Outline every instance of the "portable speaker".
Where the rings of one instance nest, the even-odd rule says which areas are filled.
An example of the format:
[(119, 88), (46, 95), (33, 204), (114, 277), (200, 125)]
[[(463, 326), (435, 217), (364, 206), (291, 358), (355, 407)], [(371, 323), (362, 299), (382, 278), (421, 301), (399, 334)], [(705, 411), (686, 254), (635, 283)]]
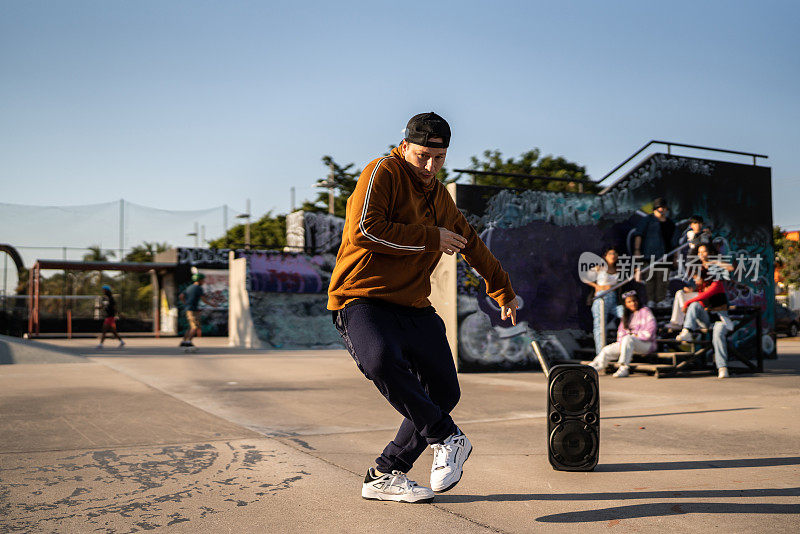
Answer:
[(578, 364), (555, 365), (549, 372), (547, 409), (548, 419), (548, 454), (549, 460), (554, 469), (568, 471), (592, 471), (597, 464), (599, 453), (599, 385), (597, 372), (592, 367)]

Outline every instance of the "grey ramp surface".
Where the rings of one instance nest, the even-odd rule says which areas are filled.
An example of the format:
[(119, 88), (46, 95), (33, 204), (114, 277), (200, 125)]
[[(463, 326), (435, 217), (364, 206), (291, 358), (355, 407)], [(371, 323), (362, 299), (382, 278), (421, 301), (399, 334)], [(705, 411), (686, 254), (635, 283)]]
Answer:
[(402, 532), (420, 531), (420, 525), (436, 525), (427, 532), (445, 531), (469, 534), (490, 531), (472, 521), (430, 506), (364, 501), (341, 489), (343, 482), (351, 482), (356, 476), (343, 477), (340, 468), (271, 439), (264, 438), (170, 445), (3, 455), (0, 470), (0, 532), (128, 533), (149, 531), (198, 533), (333, 532), (363, 533), (367, 525), (392, 525), (377, 531)]
[(350, 486), (359, 487), (360, 474), (350, 473), (308, 453), (298, 445), (280, 443), (201, 410), (105, 366), (92, 362), (79, 366), (67, 364), (3, 366), (0, 370), (0, 532), (90, 532), (119, 533), (151, 531), (180, 532), (319, 532), (321, 524), (329, 532), (363, 532), (363, 526), (373, 524), (375, 512), (396, 528), (407, 532), (431, 520), (446, 530), (468, 533), (487, 531), (482, 527), (443, 510), (424, 507), (405, 508), (397, 503), (371, 503), (354, 496)]
[(8, 336), (0, 335), (0, 364), (37, 364), (60, 363), (81, 363), (87, 361), (73, 351), (50, 344)]
[[(0, 366), (0, 403), (9, 395), (16, 397), (13, 412), (25, 406), (21, 396), (83, 391), (82, 396), (69, 393), (75, 412), (59, 411), (98, 445), (80, 445), (78, 433), (56, 450), (35, 449), (42, 434), (23, 427), (25, 449), (0, 455), (0, 521), (14, 521), (15, 531), (54, 532), (362, 532), (366, 530), (416, 532), (737, 532), (797, 532), (800, 524), (800, 438), (800, 395), (800, 344), (783, 345), (781, 359), (766, 362), (767, 373), (722, 380), (706, 376), (659, 380), (642, 376), (621, 380), (601, 376), (601, 452), (599, 468), (590, 474), (552, 471), (546, 459), (544, 407), (545, 380), (541, 373), (461, 375), (462, 399), (453, 415), (476, 447), (459, 485), (430, 504), (410, 505), (364, 501), (359, 496), (363, 472), (393, 435), (401, 419), (360, 374), (346, 351), (215, 352), (214, 339), (199, 339), (200, 354), (178, 354), (172, 341), (134, 340), (137, 350), (99, 354), (83, 341), (94, 362), (88, 365)], [(431, 458), (428, 450), (410, 473), (412, 479), (427, 484)], [(67, 403), (51, 400), (26, 414), (32, 421)], [(114, 434), (114, 421), (135, 431)], [(119, 443), (102, 442), (101, 430), (111, 434)], [(86, 373), (63, 374), (83, 367)], [(117, 404), (127, 410), (105, 408)]]
[[(427, 506), (463, 517), (498, 532), (618, 530), (629, 532), (759, 532), (797, 532), (800, 525), (800, 457), (796, 451), (800, 436), (800, 420), (793, 416), (800, 408), (800, 351), (787, 345), (779, 361), (768, 361), (766, 374), (737, 376), (726, 381), (708, 375), (659, 380), (641, 375), (622, 380), (601, 376), (601, 449), (599, 469), (591, 473), (554, 472), (546, 459), (545, 380), (541, 373), (461, 374), (462, 398), (453, 416), (476, 446), (459, 485)], [(339, 468), (339, 490), (356, 502), (363, 472), (394, 434), (401, 418), (360, 374), (346, 351), (300, 351), (258, 354), (172, 358), (98, 357), (94, 358), (199, 407), (260, 432)], [(410, 472), (411, 478), (427, 484), (431, 458), (427, 451)], [(432, 520), (415, 525), (418, 531), (441, 532)], [(296, 499), (312, 509), (319, 505), (300, 491)], [(329, 487), (331, 480), (315, 479), (320, 486)], [(384, 508), (374, 507), (379, 517)]]
[(257, 434), (209, 413), (180, 401), (153, 388), (97, 363), (87, 362), (86, 364), (16, 365), (0, 367), (0, 453), (62, 450), (139, 445), (168, 444), (195, 441), (253, 437)]

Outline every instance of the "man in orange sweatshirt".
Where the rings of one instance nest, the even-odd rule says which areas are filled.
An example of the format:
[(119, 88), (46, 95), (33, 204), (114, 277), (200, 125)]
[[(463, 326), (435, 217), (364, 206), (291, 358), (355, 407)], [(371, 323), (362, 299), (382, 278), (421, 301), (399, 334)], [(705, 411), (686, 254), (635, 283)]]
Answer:
[[(362, 488), (363, 498), (407, 502), (432, 501), (435, 492), (447, 491), (458, 483), (473, 445), (448, 415), (460, 399), (460, 391), (455, 366), (445, 333), (445, 325), (428, 300), (431, 291), (430, 276), (442, 255), (459, 253), (484, 277), (488, 294), (501, 306), (501, 318), (516, 324), (517, 301), (509, 277), (457, 208), (445, 187), (434, 177), (444, 164), (451, 134), (449, 124), (434, 112), (415, 115), (408, 123), (402, 143), (387, 156), (371, 161), (359, 177), (355, 191), (348, 200), (344, 232), (328, 292), (334, 323), (361, 372), (369, 379), (404, 418), (395, 438), (376, 460), (376, 467), (368, 469)], [(430, 488), (419, 486), (405, 475), (429, 444), (434, 452)]]

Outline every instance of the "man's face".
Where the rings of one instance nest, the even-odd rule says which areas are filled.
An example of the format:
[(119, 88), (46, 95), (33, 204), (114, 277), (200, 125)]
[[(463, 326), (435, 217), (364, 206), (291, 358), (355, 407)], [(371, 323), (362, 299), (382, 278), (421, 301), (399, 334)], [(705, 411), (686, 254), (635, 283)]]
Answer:
[(695, 221), (694, 221), (690, 223), (691, 230), (695, 232), (695, 234), (699, 234), (701, 232), (702, 228), (702, 223)]
[[(447, 148), (436, 148), (426, 147), (408, 142), (404, 139), (401, 144), (401, 149), (405, 160), (412, 168), (419, 179), (426, 184), (430, 183), (444, 164), (447, 151)], [(442, 142), (441, 138), (432, 138), (431, 141), (436, 142)]]
[(661, 206), (663, 207), (656, 208), (654, 211), (654, 215), (655, 213), (656, 217), (663, 220), (664, 219), (668, 216), (668, 208)]

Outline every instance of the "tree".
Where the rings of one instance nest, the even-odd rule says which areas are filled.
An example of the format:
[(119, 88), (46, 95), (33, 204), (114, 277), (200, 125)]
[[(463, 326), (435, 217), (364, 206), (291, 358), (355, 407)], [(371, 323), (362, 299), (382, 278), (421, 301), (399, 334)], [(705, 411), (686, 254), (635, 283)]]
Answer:
[[(147, 317), (151, 316), (153, 288), (151, 273), (128, 273), (120, 275), (121, 282), (119, 292), (121, 296), (120, 301), (126, 303), (126, 311), (137, 314), (142, 317)], [(145, 242), (135, 246), (125, 255), (124, 260), (128, 262), (145, 263), (154, 262), (156, 254), (166, 251), (171, 247), (168, 243)]]
[[(528, 175), (587, 180), (586, 168), (561, 156), (548, 155), (540, 158), (540, 149), (534, 148), (523, 153), (517, 158), (504, 158), (500, 150), (485, 150), (480, 158), (474, 155), (471, 159), (470, 169), (488, 172), (519, 173)], [(549, 181), (516, 177), (474, 175), (474, 182), (478, 185), (487, 185), (529, 189), (557, 191), (579, 191), (578, 182)], [(583, 183), (583, 192), (595, 192), (598, 188), (593, 184)]]
[(128, 262), (136, 262), (143, 263), (155, 261), (156, 254), (169, 250), (170, 246), (168, 243), (144, 242), (140, 245), (137, 245), (132, 248), (129, 253), (125, 255), (124, 260)]
[[(274, 217), (270, 211), (251, 224), (250, 233), (250, 240), (251, 248), (265, 250), (282, 250), (286, 245), (286, 216), (281, 214)], [(210, 248), (245, 248), (245, 224), (239, 224), (229, 229), (224, 236), (209, 242)]]
[(783, 230), (777, 225), (773, 227), (773, 236), (775, 256), (776, 269), (780, 269), (780, 273), (784, 282), (788, 285), (800, 286), (800, 243), (786, 237)]
[(113, 251), (101, 249), (100, 245), (92, 245), (87, 247), (88, 253), (83, 255), (83, 260), (88, 261), (103, 262), (108, 261), (109, 257), (114, 257), (115, 255)]

